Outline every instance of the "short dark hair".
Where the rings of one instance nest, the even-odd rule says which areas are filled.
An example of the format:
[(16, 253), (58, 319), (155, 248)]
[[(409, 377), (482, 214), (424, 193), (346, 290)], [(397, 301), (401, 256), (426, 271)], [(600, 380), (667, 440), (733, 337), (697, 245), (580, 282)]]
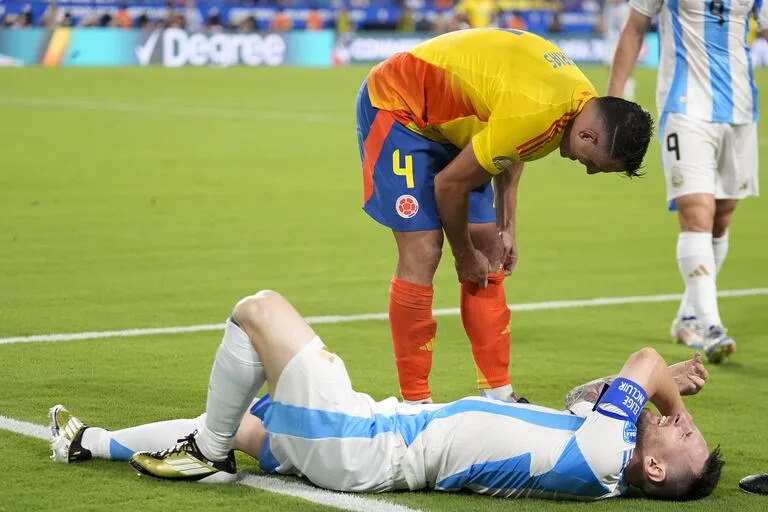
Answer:
[(608, 96), (595, 99), (605, 128), (605, 132), (609, 134), (607, 149), (610, 158), (618, 160), (627, 176), (634, 177), (642, 175), (640, 169), (645, 155), (648, 148), (653, 130), (653, 121), (650, 113), (638, 104), (617, 97)]
[(720, 456), (720, 447), (718, 446), (710, 454), (705, 463), (704, 468), (699, 474), (687, 472), (671, 477), (671, 481), (665, 482), (662, 486), (647, 494), (654, 499), (677, 501), (686, 501), (697, 500), (709, 496), (713, 491), (720, 480), (722, 468), (725, 463)]

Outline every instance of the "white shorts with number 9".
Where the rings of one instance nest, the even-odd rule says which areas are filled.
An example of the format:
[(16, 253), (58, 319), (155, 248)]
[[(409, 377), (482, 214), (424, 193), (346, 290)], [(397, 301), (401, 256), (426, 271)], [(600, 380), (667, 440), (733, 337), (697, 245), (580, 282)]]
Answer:
[(741, 199), (746, 197), (759, 195), (758, 172), (758, 144), (756, 123), (742, 124), (713, 123), (680, 114), (669, 113), (661, 134), (661, 151), (667, 187), (667, 200), (694, 193), (705, 193), (714, 195), (716, 199)]

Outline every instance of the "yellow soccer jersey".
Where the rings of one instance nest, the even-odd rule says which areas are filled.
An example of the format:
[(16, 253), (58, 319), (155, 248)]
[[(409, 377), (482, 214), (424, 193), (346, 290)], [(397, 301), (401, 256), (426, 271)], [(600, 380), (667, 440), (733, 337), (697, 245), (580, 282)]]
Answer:
[(537, 160), (558, 148), (566, 126), (583, 108), (587, 101), (597, 96), (595, 88), (568, 56), (552, 43), (534, 34), (516, 30), (476, 29), (449, 33), (427, 41), (407, 52), (397, 54), (373, 68), (368, 77), (368, 89), (372, 105), (379, 109), (392, 112), (404, 126), (430, 139), (463, 148), (471, 142), (479, 163), (491, 174), (497, 174), (516, 162)]
[(490, 26), (497, 11), (498, 7), (495, 0), (463, 0), (455, 6), (455, 12), (459, 14), (466, 14), (469, 24), (473, 28), (485, 28)]

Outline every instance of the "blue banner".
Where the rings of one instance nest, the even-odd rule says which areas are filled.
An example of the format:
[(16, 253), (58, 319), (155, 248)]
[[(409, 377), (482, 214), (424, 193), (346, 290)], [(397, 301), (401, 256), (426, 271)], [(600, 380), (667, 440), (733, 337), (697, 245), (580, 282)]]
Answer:
[(90, 28), (58, 28), (53, 30), (33, 29), (0, 30), (0, 62), (6, 65), (81, 66), (137, 66), (160, 65), (168, 67), (195, 66), (279, 66), (330, 67), (335, 35), (332, 31), (272, 33), (192, 33), (179, 29), (172, 29), (152, 31)]

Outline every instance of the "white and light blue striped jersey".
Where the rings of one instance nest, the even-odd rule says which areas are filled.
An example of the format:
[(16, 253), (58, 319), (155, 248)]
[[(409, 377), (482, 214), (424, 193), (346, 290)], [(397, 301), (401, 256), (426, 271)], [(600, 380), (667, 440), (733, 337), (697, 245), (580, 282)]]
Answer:
[[(348, 491), (372, 491), (432, 489), (443, 491), (466, 490), (503, 497), (532, 497), (591, 500), (621, 495), (628, 490), (622, 474), (632, 457), (636, 436), (635, 423), (592, 409), (592, 405), (584, 402), (573, 413), (525, 404), (513, 404), (480, 397), (465, 398), (449, 404), (414, 405), (398, 403), (393, 399), (376, 402), (366, 395), (358, 393), (329, 402), (330, 410), (290, 405), (266, 397), (254, 406), (252, 413), (262, 418), (268, 434), (259, 456), (261, 469), (273, 472), (305, 476), (322, 487)], [(344, 413), (336, 406), (340, 403), (346, 408), (357, 413)], [(616, 413), (621, 409), (606, 406)]]
[(648, 17), (659, 15), (659, 26), (661, 54), (657, 86), (657, 106), (664, 122), (667, 113), (677, 113), (716, 123), (744, 124), (756, 122), (758, 117), (758, 92), (754, 81), (749, 47), (746, 42), (750, 16), (754, 13), (761, 29), (768, 28), (768, 7), (764, 0), (630, 0), (630, 7)]
[(623, 481), (623, 472), (633, 453), (636, 429), (631, 422), (614, 419), (593, 411), (588, 403), (584, 417), (533, 405), (514, 404), (478, 398), (467, 398), (425, 414), (402, 465), (411, 489), (430, 488), (442, 491), (470, 490), (478, 493), (504, 497), (530, 497), (589, 500), (617, 496), (628, 490)]

